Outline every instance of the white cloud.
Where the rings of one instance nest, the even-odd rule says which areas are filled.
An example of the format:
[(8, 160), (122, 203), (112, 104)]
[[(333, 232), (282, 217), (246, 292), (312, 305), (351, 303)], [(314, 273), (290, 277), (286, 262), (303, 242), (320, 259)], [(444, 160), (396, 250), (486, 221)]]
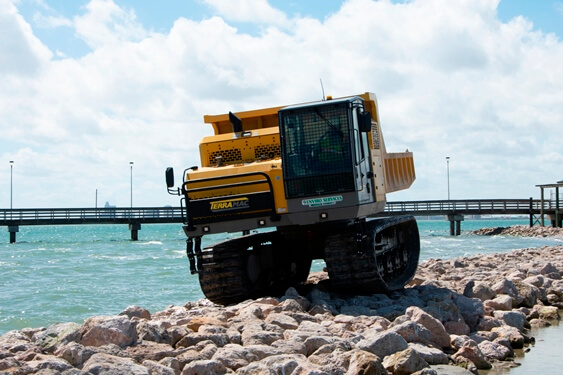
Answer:
[(212, 7), (215, 11), (219, 15), (230, 21), (239, 22), (247, 22), (264, 24), (287, 27), (289, 22), (286, 14), (270, 5), (267, 0), (232, 0), (228, 1), (220, 0), (201, 0), (205, 3)]
[[(211, 134), (211, 126), (202, 123), (202, 115), (321, 99), (320, 77), (328, 95), (340, 96), (372, 91), (378, 95), (384, 135), (389, 151), (409, 149), (414, 152), (418, 179), (410, 190), (388, 196), (389, 200), (446, 198), (446, 156), (450, 156), (451, 198), (525, 198), (540, 194), (535, 184), (559, 181), (563, 159), (554, 142), (563, 138), (563, 45), (555, 36), (536, 32), (528, 21), (520, 17), (503, 24), (496, 16), (497, 0), (463, 1), (427, 0), (396, 4), (387, 1), (347, 0), (339, 11), (321, 21), (309, 18), (289, 18), (262, 1), (237, 2), (238, 9), (223, 8), (234, 2), (208, 2), (222, 15), (199, 21), (179, 18), (167, 33), (147, 32), (137, 21), (134, 11), (123, 9), (111, 1), (92, 0), (72, 22), (72, 29), (89, 43), (93, 51), (84, 57), (54, 59), (13, 5), (0, 2), (0, 26), (18, 43), (0, 42), (0, 160), (15, 160), (15, 206), (91, 206), (97, 188), (101, 205), (106, 201), (125, 207), (129, 201), (129, 161), (134, 161), (134, 202), (139, 205), (177, 204), (177, 198), (166, 195), (163, 178), (164, 170), (169, 164), (179, 170), (199, 163), (198, 143), (202, 136)], [(249, 16), (259, 7), (272, 8), (258, 20), (266, 26), (258, 36), (238, 32), (231, 22), (251, 22)], [(0, 208), (8, 203), (7, 164), (0, 168)]]
[(95, 49), (107, 45), (116, 45), (122, 42), (132, 41), (135, 42), (142, 40), (147, 34), (140, 23), (136, 20), (136, 16), (134, 10), (127, 10), (120, 7), (112, 0), (91, 0), (86, 7), (87, 12), (84, 15), (76, 17), (73, 21), (78, 35), (91, 47)]
[(0, 38), (0, 74), (5, 75), (18, 74), (34, 74), (41, 68), (42, 64), (50, 59), (52, 55), (51, 51), (47, 48), (34, 36), (30, 26), (17, 11), (17, 9), (12, 2), (4, 0), (0, 2), (0, 28), (2, 31), (2, 38)]

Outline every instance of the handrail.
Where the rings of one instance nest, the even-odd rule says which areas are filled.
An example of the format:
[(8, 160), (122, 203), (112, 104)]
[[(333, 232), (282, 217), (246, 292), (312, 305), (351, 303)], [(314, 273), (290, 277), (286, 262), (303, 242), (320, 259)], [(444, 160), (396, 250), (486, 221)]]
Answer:
[[(426, 214), (449, 212), (454, 213), (458, 212), (461, 213), (466, 212), (470, 213), (495, 212), (502, 214), (507, 212), (530, 213), (530, 211), (537, 212), (541, 211), (541, 200), (519, 199), (471, 199), (469, 200), (437, 200), (415, 201), (391, 202), (387, 202), (385, 212), (404, 212)], [(542, 209), (547, 210), (553, 209), (545, 201)]]
[(0, 209), (0, 225), (10, 225), (19, 223), (34, 224), (32, 223), (42, 224), (45, 222), (51, 222), (63, 225), (66, 221), (70, 224), (79, 222), (92, 223), (139, 222), (151, 223), (164, 222), (182, 222), (182, 209), (179, 207), (148, 207), (120, 208), (114, 208), (40, 208), (18, 209)]

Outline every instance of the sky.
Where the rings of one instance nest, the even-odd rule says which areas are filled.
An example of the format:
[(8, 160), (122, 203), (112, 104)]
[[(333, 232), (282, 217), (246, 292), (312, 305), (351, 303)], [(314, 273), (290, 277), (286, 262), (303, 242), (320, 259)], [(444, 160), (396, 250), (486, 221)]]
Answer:
[(447, 199), (449, 186), (451, 199), (539, 198), (540, 189), (534, 186), (563, 180), (563, 0), (346, 0), (283, 1), (279, 0), (170, 0), (165, 2), (122, 0), (0, 0), (0, 208), (101, 207), (106, 203), (128, 208), (132, 194), (134, 207), (179, 205), (179, 197), (167, 195), (164, 178), (165, 167), (175, 167), (177, 178), (185, 168), (199, 164), (198, 144), (202, 137), (213, 134), (211, 126), (203, 123), (203, 116), (304, 102), (322, 99), (321, 78), (326, 94), (336, 97), (371, 92), (377, 94), (382, 131), (388, 151), (413, 150), (417, 179), (410, 189), (387, 195), (389, 201)]

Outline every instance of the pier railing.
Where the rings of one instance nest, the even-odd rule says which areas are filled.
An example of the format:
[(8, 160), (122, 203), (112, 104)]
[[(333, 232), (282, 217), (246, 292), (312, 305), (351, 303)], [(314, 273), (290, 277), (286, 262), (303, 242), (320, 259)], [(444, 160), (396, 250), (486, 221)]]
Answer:
[[(142, 224), (169, 223), (180, 223), (185, 222), (183, 207), (168, 207), (98, 208), (39, 208), (17, 209), (0, 209), (0, 226), (7, 226), (10, 233), (10, 242), (15, 242), (16, 234), (19, 230), (19, 226), (36, 225), (102, 224), (128, 224), (131, 232), (131, 238), (135, 240)], [(473, 200), (440, 200), (387, 202), (385, 211), (377, 216), (407, 215), (422, 216), (436, 216), (445, 215), (451, 224), (456, 221), (457, 228), (455, 232), (459, 235), (459, 227), (464, 215), (528, 215), (530, 219), (530, 225), (533, 225), (533, 217), (553, 214), (556, 210), (550, 201), (545, 201), (529, 199), (477, 199)], [(450, 233), (454, 232), (451, 226)]]
[[(473, 200), (437, 200), (417, 201), (387, 202), (385, 214), (404, 214), (426, 216), (455, 214), (468, 215), (519, 215), (536, 214), (540, 213), (542, 204), (540, 200), (522, 199), (491, 199), (487, 200), (481, 199)], [(544, 203), (543, 211), (553, 210), (548, 201)]]
[[(0, 226), (19, 225), (46, 225), (120, 223), (181, 223), (183, 219), (182, 207), (135, 207), (133, 208), (40, 208), (18, 209), (0, 209)], [(474, 200), (442, 200), (408, 201), (387, 202), (385, 210), (381, 215), (396, 215), (403, 214), (419, 216), (427, 216), (455, 214), (468, 215), (520, 215), (539, 214), (542, 210), (541, 200), (521, 199), (476, 199)], [(544, 201), (543, 212), (547, 213), (555, 210), (549, 201)]]
[(133, 208), (46, 208), (14, 209), (0, 210), (0, 225), (36, 225), (93, 224), (101, 224), (105, 223), (112, 224), (129, 223), (133, 222), (138, 223), (167, 223), (182, 222), (182, 209), (179, 207), (135, 207)]

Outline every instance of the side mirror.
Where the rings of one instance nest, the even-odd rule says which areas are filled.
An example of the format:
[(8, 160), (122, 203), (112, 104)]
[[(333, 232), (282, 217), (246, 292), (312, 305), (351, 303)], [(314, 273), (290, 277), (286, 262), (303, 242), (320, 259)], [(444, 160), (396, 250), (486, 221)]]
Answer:
[(165, 174), (166, 178), (166, 183), (168, 188), (173, 188), (174, 186), (174, 171), (172, 167), (168, 167), (166, 170)]
[(371, 121), (372, 121), (370, 112), (364, 111), (364, 112), (358, 114), (359, 118), (358, 117), (359, 130), (362, 132), (370, 132), (371, 130)]

